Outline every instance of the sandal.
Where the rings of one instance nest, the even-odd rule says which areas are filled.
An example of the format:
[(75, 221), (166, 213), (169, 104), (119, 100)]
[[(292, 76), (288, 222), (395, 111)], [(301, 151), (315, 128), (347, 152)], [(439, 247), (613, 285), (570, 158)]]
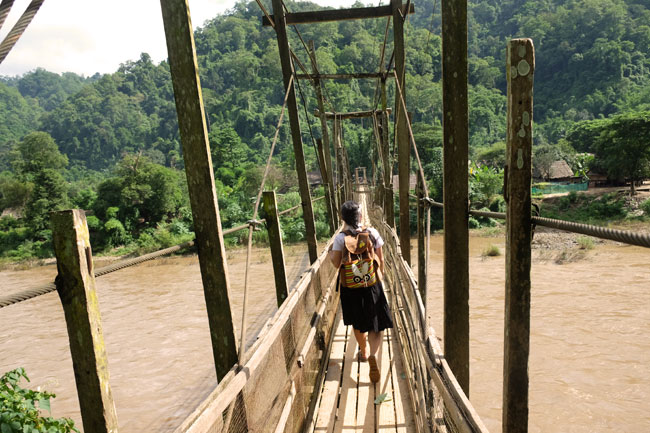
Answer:
[(368, 360), (366, 356), (363, 356), (361, 352), (359, 351), (357, 354), (358, 363), (359, 362), (367, 362)]
[(369, 370), (369, 376), (372, 383), (378, 383), (380, 379), (380, 371), (379, 371), (376, 359), (374, 355), (372, 355), (368, 357), (368, 361), (370, 369)]

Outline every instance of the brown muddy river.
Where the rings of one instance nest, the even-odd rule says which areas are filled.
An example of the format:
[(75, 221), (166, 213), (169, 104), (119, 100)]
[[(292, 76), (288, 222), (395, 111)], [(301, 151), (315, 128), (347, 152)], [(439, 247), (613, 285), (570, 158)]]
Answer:
[[(530, 432), (650, 432), (650, 309), (650, 249), (599, 243), (580, 260), (562, 264), (554, 262), (560, 251), (535, 250), (532, 270), (530, 376)], [(161, 259), (97, 278), (97, 285), (112, 386), (121, 433), (170, 432), (216, 385), (205, 306), (196, 256)], [(52, 415), (72, 417), (80, 429), (81, 423), (63, 313), (56, 292), (29, 301), (0, 309), (0, 373), (20, 366), (25, 367), (34, 387), (40, 386), (57, 394), (52, 403)], [(501, 431), (501, 412), (504, 293), (504, 256), (481, 258), (481, 252), (492, 243), (504, 251), (504, 238), (471, 238), (470, 250), (471, 371), (470, 398), (491, 432)], [(247, 334), (252, 337), (276, 309), (270, 255), (258, 249), (254, 256)], [(431, 323), (442, 336), (442, 236), (433, 236), (431, 243), (429, 306)], [(0, 296), (53, 280), (56, 271), (54, 265), (29, 270), (0, 272)], [(236, 322), (239, 329), (241, 311), (245, 249), (228, 252)], [(294, 246), (287, 248), (289, 277), (295, 281), (307, 267), (306, 247)]]

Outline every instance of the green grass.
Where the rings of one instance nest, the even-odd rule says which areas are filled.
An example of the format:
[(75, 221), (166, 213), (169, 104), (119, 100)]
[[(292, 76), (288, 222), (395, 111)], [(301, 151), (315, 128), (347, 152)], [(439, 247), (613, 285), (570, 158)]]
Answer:
[(498, 246), (492, 244), (492, 245), (488, 246), (482, 253), (482, 257), (493, 257), (500, 256), (501, 252)]
[(627, 216), (627, 211), (625, 205), (625, 201), (622, 196), (612, 193), (598, 197), (572, 192), (566, 196), (545, 200), (541, 207), (541, 216), (544, 217), (598, 225), (605, 225), (613, 221), (619, 221), (624, 220)]

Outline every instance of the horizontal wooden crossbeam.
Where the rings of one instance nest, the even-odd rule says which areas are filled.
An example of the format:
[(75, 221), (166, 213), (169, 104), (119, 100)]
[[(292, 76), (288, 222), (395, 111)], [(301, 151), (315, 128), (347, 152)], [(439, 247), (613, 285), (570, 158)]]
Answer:
[[(292, 13), (286, 14), (286, 25), (312, 23), (318, 23), (336, 21), (385, 17), (393, 15), (390, 4), (385, 6), (358, 8), (324, 10), (304, 12)], [(262, 17), (262, 26), (271, 26), (270, 22), (266, 16)], [(414, 13), (414, 4), (411, 2), (408, 13), (410, 14)], [(406, 6), (402, 6), (402, 14), (406, 10)], [(271, 18), (275, 23), (275, 16), (271, 14)]]
[[(377, 110), (375, 111), (365, 111), (355, 112), (341, 113), (325, 112), (325, 117), (329, 119), (333, 119), (335, 117), (339, 119), (360, 118), (371, 117), (374, 113), (381, 116), (382, 110)], [(313, 113), (315, 117), (320, 117), (320, 112), (317, 108)], [(387, 112), (390, 114), (392, 112), (391, 108), (387, 108)]]
[(387, 78), (393, 78), (392, 74), (378, 72), (374, 73), (362, 73), (340, 74), (296, 74), (296, 79), (365, 79), (370, 78), (370, 79), (386, 77)]

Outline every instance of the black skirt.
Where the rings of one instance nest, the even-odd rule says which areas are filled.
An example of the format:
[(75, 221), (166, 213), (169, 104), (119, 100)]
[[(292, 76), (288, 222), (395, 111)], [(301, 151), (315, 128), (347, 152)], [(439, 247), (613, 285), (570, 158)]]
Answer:
[(353, 328), (363, 332), (373, 331), (378, 332), (388, 328), (393, 328), (393, 324), (390, 309), (383, 291), (383, 287), (380, 280), (375, 285), (364, 288), (351, 288), (341, 287), (341, 302), (344, 324), (353, 326)]

